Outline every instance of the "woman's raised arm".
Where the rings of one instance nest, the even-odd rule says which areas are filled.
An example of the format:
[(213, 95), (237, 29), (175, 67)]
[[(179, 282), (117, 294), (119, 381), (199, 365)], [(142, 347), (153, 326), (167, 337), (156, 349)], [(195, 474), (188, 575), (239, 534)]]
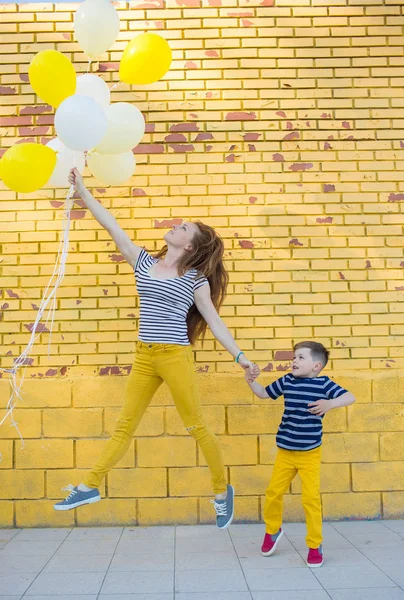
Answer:
[(113, 215), (95, 199), (86, 187), (80, 174), (77, 169), (72, 169), (69, 176), (69, 183), (74, 186), (76, 191), (87, 207), (98, 222), (110, 235), (114, 241), (117, 247), (126, 261), (133, 267), (141, 251), (141, 247), (134, 244), (124, 230), (120, 226)]

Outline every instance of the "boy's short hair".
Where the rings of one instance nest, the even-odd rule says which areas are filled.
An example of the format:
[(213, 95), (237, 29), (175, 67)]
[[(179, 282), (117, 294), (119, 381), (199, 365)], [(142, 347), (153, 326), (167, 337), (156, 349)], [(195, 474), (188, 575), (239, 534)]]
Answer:
[(329, 357), (329, 352), (323, 344), (317, 342), (311, 341), (304, 341), (296, 344), (293, 349), (295, 353), (298, 349), (305, 348), (310, 349), (311, 355), (314, 360), (322, 363), (323, 367), (325, 367), (328, 361)]

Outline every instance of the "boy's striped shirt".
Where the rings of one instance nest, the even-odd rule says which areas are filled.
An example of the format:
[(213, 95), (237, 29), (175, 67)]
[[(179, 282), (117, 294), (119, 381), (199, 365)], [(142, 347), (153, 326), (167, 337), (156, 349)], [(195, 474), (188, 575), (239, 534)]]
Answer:
[(311, 414), (308, 409), (308, 404), (321, 399), (334, 399), (348, 392), (325, 375), (313, 378), (296, 378), (290, 372), (265, 388), (269, 396), (274, 400), (283, 394), (285, 403), (285, 407), (281, 423), (277, 432), (276, 441), (278, 447), (290, 450), (306, 451), (316, 448), (321, 445), (322, 437), (322, 417)]

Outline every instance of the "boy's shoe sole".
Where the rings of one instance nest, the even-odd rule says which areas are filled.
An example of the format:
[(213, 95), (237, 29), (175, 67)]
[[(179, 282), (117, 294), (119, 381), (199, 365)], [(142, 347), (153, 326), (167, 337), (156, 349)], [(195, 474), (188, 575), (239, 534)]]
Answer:
[(67, 505), (60, 505), (56, 504), (54, 505), (54, 509), (58, 511), (68, 511), (83, 505), (95, 503), (101, 500), (101, 496), (97, 496), (99, 497), (94, 497), (89, 499), (77, 502), (73, 504)]
[(261, 549), (261, 555), (267, 557), (272, 555), (275, 551), (280, 540), (283, 537), (284, 533), (282, 528), (281, 531), (278, 536), (275, 542), (273, 547), (267, 552), (263, 552)]

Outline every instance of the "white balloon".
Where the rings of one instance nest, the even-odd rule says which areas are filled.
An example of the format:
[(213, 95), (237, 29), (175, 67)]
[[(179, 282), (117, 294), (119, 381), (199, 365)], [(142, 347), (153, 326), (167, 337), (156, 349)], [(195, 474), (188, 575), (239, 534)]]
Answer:
[(58, 138), (54, 138), (47, 143), (46, 145), (56, 151), (57, 159), (56, 165), (51, 177), (45, 187), (69, 187), (68, 178), (69, 173), (72, 168), (76, 167), (81, 174), (84, 170), (85, 166), (85, 157), (83, 152), (72, 150), (66, 147)]
[(91, 97), (105, 109), (109, 108), (110, 100), (110, 91), (108, 86), (102, 78), (93, 74), (86, 74), (77, 77), (76, 94)]
[(102, 183), (106, 185), (119, 185), (125, 183), (134, 173), (136, 164), (135, 157), (131, 151), (121, 154), (108, 155), (104, 154), (102, 155), (95, 152), (92, 153), (87, 156), (87, 164), (92, 175)]
[(106, 115), (108, 120), (108, 125), (106, 133), (100, 144), (96, 148), (97, 152), (104, 154), (118, 154), (130, 151), (139, 143), (145, 132), (145, 123), (144, 118), (140, 110), (133, 105), (125, 102), (112, 103), (106, 111)]
[(76, 11), (74, 19), (74, 27), (75, 37), (84, 52), (93, 60), (110, 48), (116, 39), (119, 33), (120, 23), (118, 14), (114, 6), (107, 0), (85, 0)]
[(103, 138), (107, 128), (107, 120), (105, 112), (99, 104), (90, 97), (78, 95), (74, 95), (69, 97), (61, 103), (56, 112), (55, 117), (55, 128), (57, 135), (64, 145), (73, 150), (83, 151), (88, 150), (98, 145)]

